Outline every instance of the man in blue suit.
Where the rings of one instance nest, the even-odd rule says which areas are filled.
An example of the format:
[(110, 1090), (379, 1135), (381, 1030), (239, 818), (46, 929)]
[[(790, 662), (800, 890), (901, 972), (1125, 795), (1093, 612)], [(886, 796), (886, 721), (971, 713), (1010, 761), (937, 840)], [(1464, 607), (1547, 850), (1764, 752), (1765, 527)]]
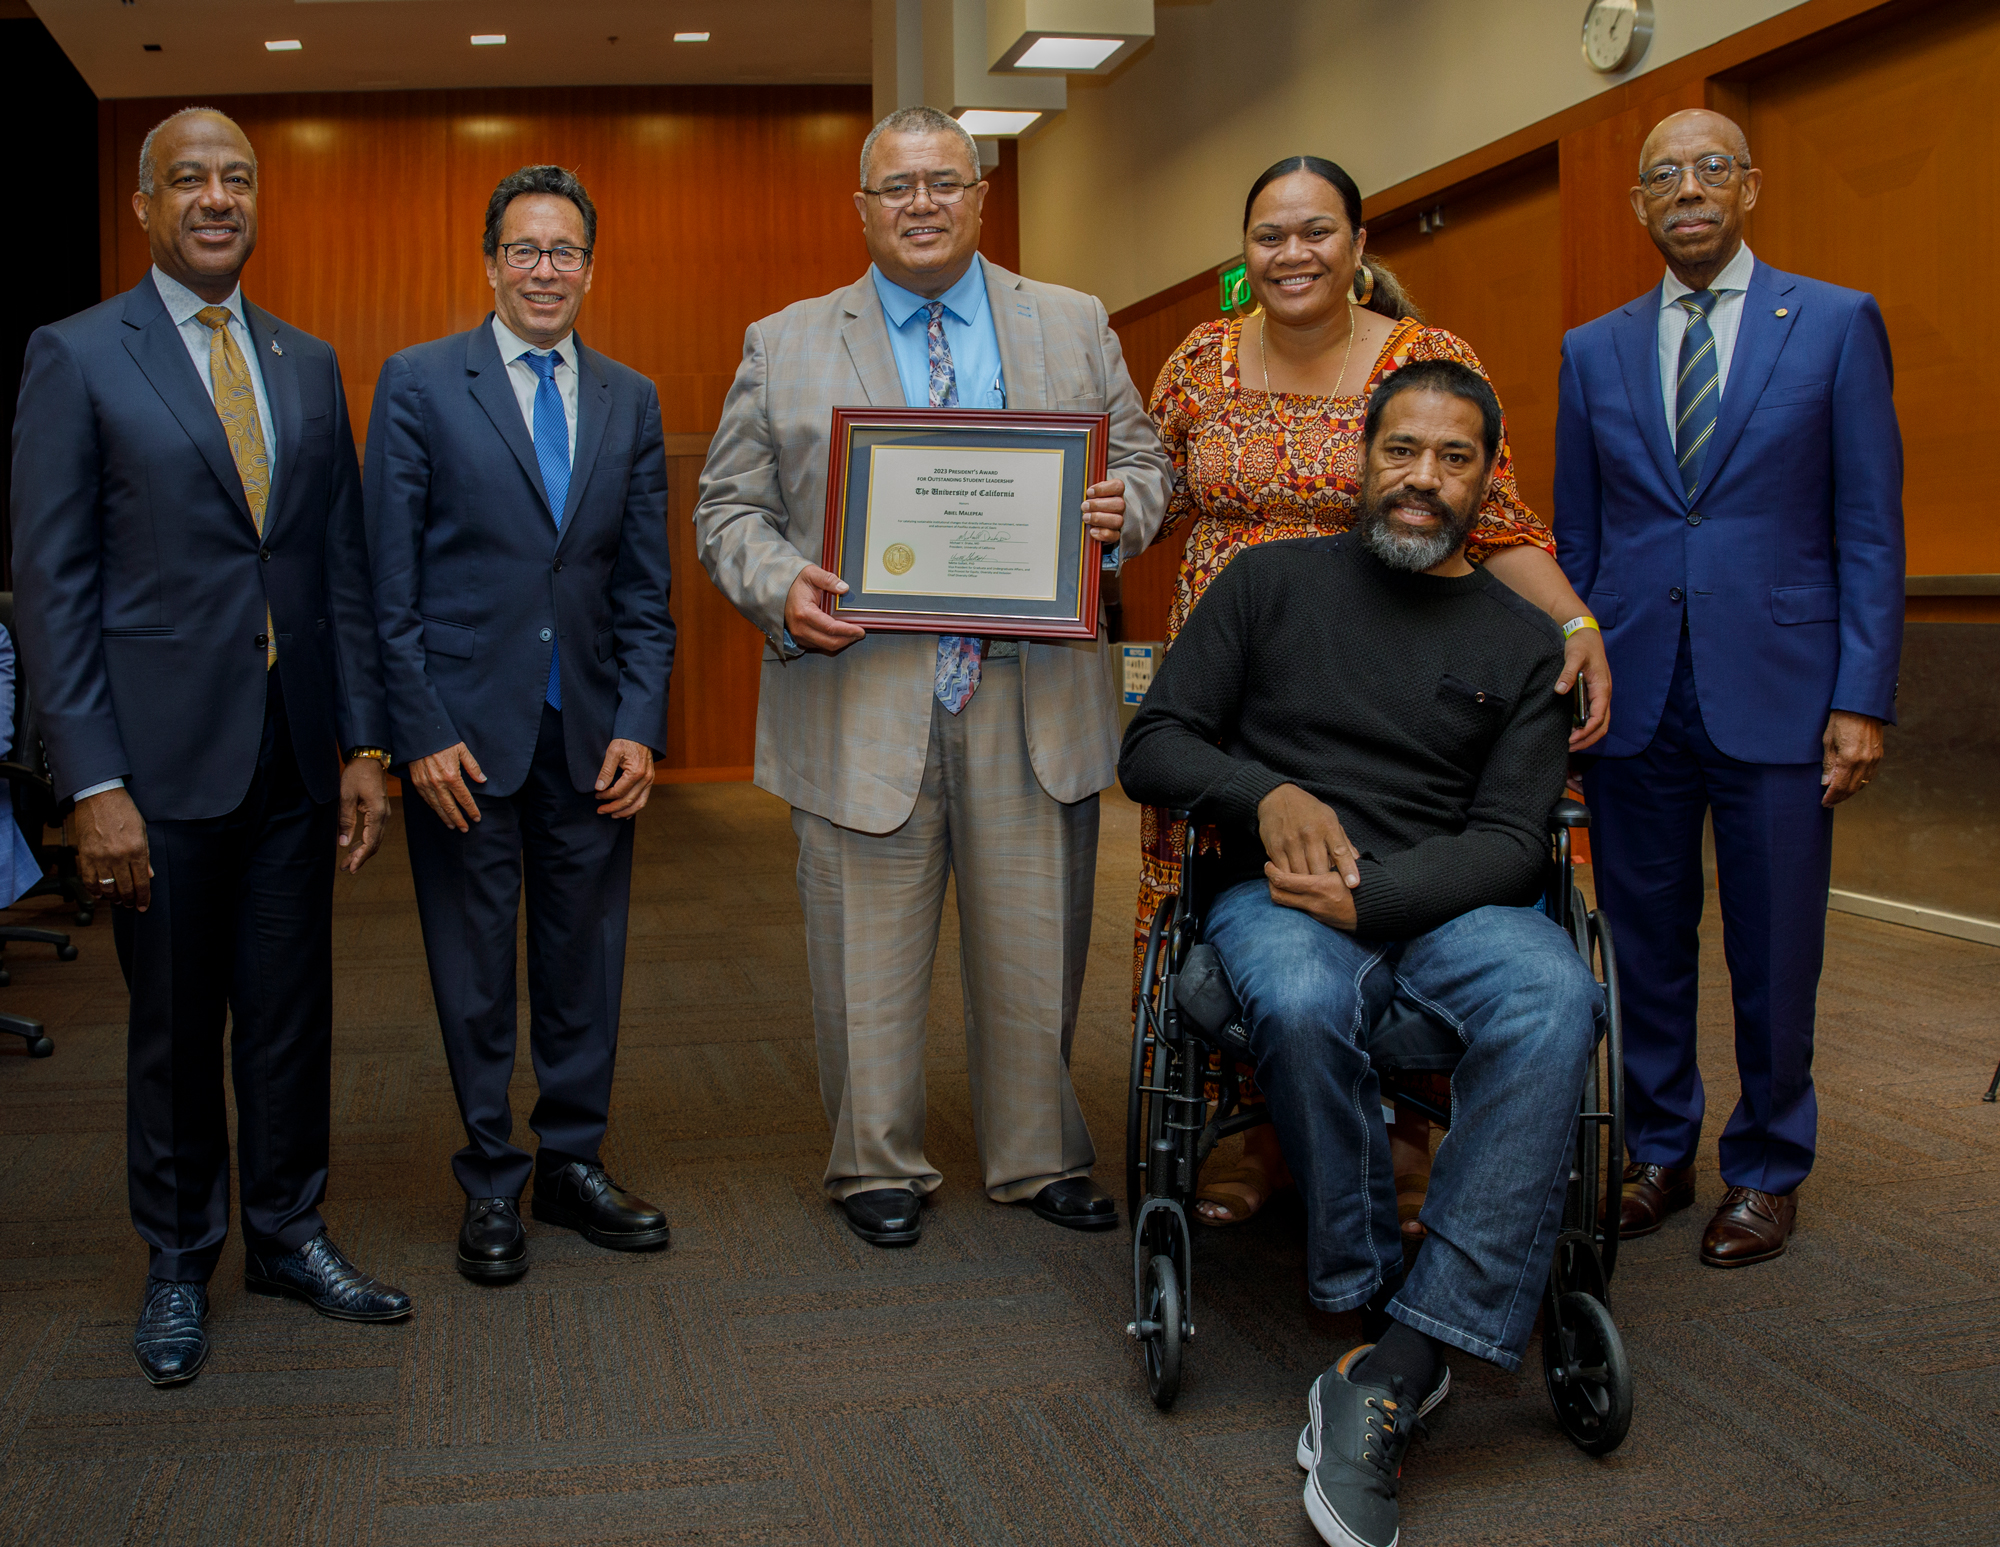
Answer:
[(1832, 808), (1863, 787), (1882, 756), (1882, 725), (1893, 718), (1903, 611), (1902, 457), (1884, 322), (1872, 296), (1772, 269), (1754, 258), (1741, 236), (1762, 184), (1741, 129), (1720, 114), (1695, 110), (1667, 117), (1646, 141), (1631, 205), (1668, 263), (1663, 285), (1565, 337), (1561, 375), (1554, 521), (1561, 564), (1601, 624), (1618, 689), (1609, 734), (1586, 771), (1599, 902), (1618, 928), (1629, 1114), (1622, 1235), (1645, 1235), (1691, 1201), (1704, 1098), (1696, 1057), (1698, 925), (1703, 905), (1702, 824), (1712, 812), (1742, 1094), (1718, 1146), (1726, 1195), (1703, 1235), (1701, 1260), (1719, 1268), (1765, 1261), (1784, 1252), (1815, 1151), (1816, 1105), (1810, 1069), (1830, 867)]
[(134, 1349), (143, 1372), (157, 1386), (193, 1379), (208, 1358), (206, 1289), (228, 1233), (230, 1183), (222, 1053), (229, 1019), (248, 1289), (299, 1298), (342, 1320), (393, 1320), (409, 1314), (410, 1297), (357, 1271), (328, 1240), (321, 1211), (328, 1169), (331, 1030), (331, 895), (337, 847), (354, 873), (379, 846), (387, 733), (353, 444), (334, 351), (244, 300), (238, 279), (257, 242), (256, 154), (238, 126), (222, 114), (192, 108), (170, 116), (144, 139), (133, 206), (148, 237), (153, 266), (131, 291), (37, 332), (29, 344), (14, 434), (14, 574), (20, 651), (59, 795), (72, 799), (80, 871), (99, 897), (117, 906), (113, 935), (130, 992), (127, 1068), (128, 1180), (132, 1216), (151, 1258)]
[[(665, 1246), (669, 1228), (660, 1210), (615, 1186), (601, 1165), (620, 1011), (635, 816), (650, 796), (655, 752), (664, 746), (672, 654), (664, 447), (657, 393), (650, 380), (580, 344), (573, 325), (591, 281), (597, 213), (581, 183), (563, 168), (534, 165), (503, 179), (489, 200), (483, 247), (496, 311), (471, 331), (405, 350), (386, 361), (373, 404), (366, 461), (365, 503), (394, 755), (409, 788), (408, 841), (433, 990), (467, 1138), (453, 1165), (467, 1198), (456, 1254), (461, 1273), (487, 1282), (517, 1279), (528, 1267), (518, 1199), (533, 1172), (533, 1216), (616, 1250)], [(534, 1158), (514, 1144), (508, 1093), (516, 1047), (516, 926), (525, 866), (532, 1052), (540, 1095), (529, 1122), (540, 1142)]]

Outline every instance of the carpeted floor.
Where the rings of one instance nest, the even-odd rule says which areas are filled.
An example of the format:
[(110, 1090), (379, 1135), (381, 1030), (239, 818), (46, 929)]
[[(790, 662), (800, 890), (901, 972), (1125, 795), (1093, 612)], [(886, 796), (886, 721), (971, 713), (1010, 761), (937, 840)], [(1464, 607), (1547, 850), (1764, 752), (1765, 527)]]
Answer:
[[(748, 786), (662, 787), (642, 821), (617, 1098), (606, 1161), (616, 1177), (667, 1207), (676, 1233), (669, 1253), (623, 1257), (531, 1223), (534, 1269), (516, 1287), (479, 1289), (451, 1269), (459, 1202), (446, 1162), (460, 1135), (434, 1023), (401, 840), (338, 896), (332, 1231), (358, 1261), (414, 1292), (417, 1315), (400, 1328), (357, 1328), (244, 1294), (234, 1241), (215, 1280), (211, 1365), (190, 1388), (153, 1392), (135, 1370), (128, 1345), (145, 1259), (125, 1212), (122, 1069), (124, 997), (105, 924), (77, 932), (79, 962), (16, 947), (0, 1007), (46, 1018), (58, 1052), (42, 1062), (0, 1043), (0, 1542), (106, 1544), (1311, 1543), (1291, 1454), (1308, 1381), (1354, 1339), (1354, 1322), (1304, 1310), (1297, 1206), (1197, 1242), (1195, 1323), (1184, 1396), (1169, 1416), (1150, 1407), (1124, 1327), (1131, 1288), (1126, 1234), (1076, 1236), (986, 1201), (975, 1183), (953, 947), (941, 952), (933, 1004), (929, 1152), (948, 1174), (918, 1249), (883, 1253), (853, 1239), (818, 1189), (825, 1147), (786, 811)], [(1721, 1189), (1708, 1148), (1698, 1207), (1625, 1252), (1613, 1296), (1639, 1382), (1632, 1438), (1609, 1460), (1586, 1460), (1553, 1427), (1533, 1350), (1520, 1378), (1455, 1360), (1455, 1389), (1404, 1472), (1405, 1543), (1984, 1544), (2000, 1540), (2000, 1108), (1978, 1102), (1999, 1051), (2000, 951), (1834, 914), (1820, 1018), (1821, 1157), (1788, 1258), (1736, 1274), (1701, 1269), (1694, 1248)], [(1105, 1184), (1120, 1192), (1135, 809), (1107, 798), (1094, 951), (1075, 1065)], [(1718, 938), (1703, 1024), (1714, 1128), (1735, 1098)], [(533, 1102), (524, 1055), (516, 1112)]]

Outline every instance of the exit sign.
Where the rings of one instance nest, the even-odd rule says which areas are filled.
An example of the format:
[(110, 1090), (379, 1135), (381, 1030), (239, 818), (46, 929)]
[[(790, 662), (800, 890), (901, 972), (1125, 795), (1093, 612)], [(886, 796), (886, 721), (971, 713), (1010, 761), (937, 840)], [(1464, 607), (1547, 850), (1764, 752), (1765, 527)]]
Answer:
[(1253, 293), (1248, 281), (1246, 265), (1240, 262), (1220, 271), (1220, 310), (1225, 314), (1240, 309), (1248, 309), (1253, 303)]

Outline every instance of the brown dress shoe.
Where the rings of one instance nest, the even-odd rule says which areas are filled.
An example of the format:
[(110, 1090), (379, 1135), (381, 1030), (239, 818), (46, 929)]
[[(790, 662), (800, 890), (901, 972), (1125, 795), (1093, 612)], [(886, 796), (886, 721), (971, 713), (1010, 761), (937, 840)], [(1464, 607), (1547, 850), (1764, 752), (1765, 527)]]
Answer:
[(1694, 1199), (1694, 1168), (1671, 1168), (1659, 1165), (1631, 1162), (1624, 1171), (1619, 1233), (1621, 1238), (1631, 1238), (1652, 1233), (1661, 1227), (1667, 1214), (1690, 1207)]
[(1705, 1232), (1699, 1253), (1703, 1264), (1720, 1268), (1734, 1268), (1770, 1260), (1784, 1253), (1796, 1218), (1795, 1195), (1776, 1195), (1745, 1187), (1732, 1187)]

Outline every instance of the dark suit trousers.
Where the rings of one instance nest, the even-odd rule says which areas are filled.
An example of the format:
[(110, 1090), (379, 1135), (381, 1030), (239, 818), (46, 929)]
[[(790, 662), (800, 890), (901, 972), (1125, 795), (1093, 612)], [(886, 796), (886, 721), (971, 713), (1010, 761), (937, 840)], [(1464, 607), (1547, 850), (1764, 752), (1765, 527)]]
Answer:
[(453, 1158), (454, 1173), (469, 1197), (520, 1197), (534, 1163), (513, 1141), (509, 1090), (517, 1046), (516, 932), (525, 868), (531, 1052), (540, 1093), (528, 1123), (539, 1139), (543, 1165), (597, 1161), (607, 1124), (621, 1002), (632, 858), (633, 822), (597, 816), (598, 797), (574, 790), (567, 767), (561, 713), (544, 705), (532, 764), (519, 791), (508, 797), (475, 796), (482, 820), (456, 834), (414, 794), (404, 802), (411, 860), (426, 951), (443, 1039), (468, 1142)]
[(1741, 1096), (1718, 1144), (1724, 1182), (1779, 1194), (1790, 1193), (1812, 1169), (1818, 1115), (1811, 1071), (1817, 988), (1822, 967), (1833, 814), (1821, 806), (1820, 764), (1753, 765), (1719, 753), (1703, 727), (1686, 632), (1659, 728), (1647, 750), (1633, 757), (1599, 759), (1585, 773), (1598, 901), (1616, 931), (1624, 1028), (1629, 1152), (1635, 1161), (1678, 1167), (1692, 1164), (1700, 1143), (1705, 1097), (1696, 1058), (1698, 924), (1703, 910), (1702, 827), (1704, 811), (1713, 811), (1725, 956), (1731, 979)]
[(212, 1275), (228, 1230), (230, 1185), (223, 1071), (225, 1016), (229, 1020), (244, 1234), (252, 1249), (292, 1251), (320, 1232), (328, 1163), (331, 1020), (331, 897), (335, 864), (336, 802), (312, 802), (299, 775), (276, 671), (268, 674), (266, 711), (256, 772), (242, 804), (223, 818), (147, 823), (153, 881), (148, 911), (116, 910), (113, 935), (131, 996), (127, 1069), (129, 1194), (135, 1227), (150, 1249), (154, 1277), (202, 1284)]

